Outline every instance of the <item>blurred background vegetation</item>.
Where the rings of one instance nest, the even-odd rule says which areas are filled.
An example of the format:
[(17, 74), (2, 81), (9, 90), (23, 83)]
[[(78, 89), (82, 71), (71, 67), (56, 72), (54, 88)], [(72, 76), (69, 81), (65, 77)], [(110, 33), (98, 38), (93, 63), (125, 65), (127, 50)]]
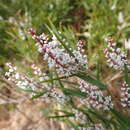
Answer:
[[(47, 24), (51, 29), (50, 23), (52, 23), (56, 28), (67, 40), (71, 47), (77, 40), (81, 39), (85, 40), (86, 44), (86, 52), (88, 56), (89, 63), (89, 67), (93, 70), (93, 74), (100, 78), (104, 80), (109, 76), (113, 74), (113, 70), (108, 71), (104, 58), (103, 50), (106, 45), (104, 38), (108, 36), (112, 36), (118, 43), (119, 46), (124, 47), (124, 40), (130, 38), (130, 0), (0, 0), (0, 74), (2, 78), (5, 72), (5, 63), (10, 61), (16, 64), (20, 67), (25, 70), (33, 63), (39, 64), (43, 65), (42, 58), (36, 50), (34, 42), (31, 37), (27, 35), (27, 30), (30, 28), (34, 28), (40, 33), (44, 32), (48, 34), (51, 33), (48, 31)], [(3, 83), (1, 80), (0, 88), (3, 92)]]
[(104, 38), (108, 36), (111, 36), (121, 44), (118, 45), (122, 46), (121, 43), (124, 39), (129, 38), (130, 26), (129, 22), (130, 20), (130, 4), (129, 0), (69, 0), (28, 0), (0, 0), (0, 65), (3, 69), (4, 63), (11, 60), (18, 62), (24, 60), (27, 62), (38, 62), (39, 58), (38, 57), (38, 53), (35, 51), (36, 49), (33, 42), (27, 34), (27, 29), (32, 27), (36, 29), (40, 33), (42, 32), (49, 33), (46, 27), (51, 21), (57, 29), (57, 30), (62, 32), (62, 33), (71, 44), (75, 41), (79, 39), (84, 39), (86, 42), (86, 51), (88, 55), (90, 66), (98, 63), (102, 64), (103, 60), (103, 55), (102, 51), (105, 45)]

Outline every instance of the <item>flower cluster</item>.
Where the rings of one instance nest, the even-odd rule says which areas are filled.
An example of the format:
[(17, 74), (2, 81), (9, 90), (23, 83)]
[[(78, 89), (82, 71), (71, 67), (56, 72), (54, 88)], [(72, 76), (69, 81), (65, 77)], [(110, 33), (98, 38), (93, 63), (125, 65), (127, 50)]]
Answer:
[(13, 82), (15, 85), (22, 89), (32, 89), (30, 90), (35, 91), (37, 87), (37, 83), (35, 82), (33, 78), (28, 77), (27, 75), (23, 75), (21, 74), (17, 71), (17, 67), (14, 66), (10, 63), (5, 64), (8, 66), (6, 67), (10, 67), (9, 68), (8, 72), (5, 73), (5, 75), (9, 81)]
[(82, 112), (78, 110), (74, 109), (72, 109), (72, 110), (75, 115), (75, 120), (80, 122), (81, 123), (88, 123), (88, 121), (85, 114)]
[(79, 53), (83, 53), (84, 54), (85, 53), (85, 49), (83, 49), (84, 47), (85, 46), (83, 41), (82, 40), (79, 40), (78, 44), (77, 42), (77, 50), (81, 52)]
[(87, 59), (86, 55), (85, 55), (78, 50), (73, 50), (71, 54), (68, 52), (67, 51), (65, 48), (61, 47), (61, 44), (54, 35), (52, 38), (47, 38), (49, 37), (44, 34), (39, 35), (41, 36), (37, 36), (35, 31), (31, 29), (28, 32), (32, 34), (32, 38), (36, 41), (36, 45), (38, 46), (38, 51), (43, 54), (43, 59), (47, 61), (48, 62), (48, 66), (51, 68), (55, 67), (58, 73), (65, 76), (68, 76), (77, 72), (81, 69), (87, 69)]
[(52, 89), (44, 94), (45, 95), (40, 96), (39, 100), (43, 101), (47, 103), (51, 103), (52, 101), (56, 102), (55, 101), (61, 104), (65, 104), (69, 99), (70, 98), (63, 93), (57, 89), (56, 88), (52, 88)]
[(51, 91), (51, 92), (50, 96), (54, 98), (52, 99), (55, 100), (60, 103), (63, 104), (69, 100), (69, 97), (68, 97), (63, 93), (59, 91), (55, 88), (54, 87)]
[(27, 14), (29, 13), (25, 14), (25, 16), (21, 17), (16, 17), (18, 18), (14, 17), (9, 17), (8, 22), (14, 26), (15, 29), (16, 27), (18, 34), (19, 38), (23, 39), (21, 40), (26, 40), (26, 32), (25, 34), (26, 31), (25, 30), (29, 27), (31, 26), (31, 17)]
[(95, 124), (94, 127), (88, 127), (87, 130), (106, 130), (106, 128), (103, 128), (105, 127), (101, 124)]
[(63, 94), (62, 92), (55, 88), (52, 88), (51, 83), (45, 82), (43, 82), (49, 80), (49, 77), (44, 73), (42, 71), (39, 67), (34, 64), (31, 66), (33, 70), (33, 73), (39, 78), (37, 79), (31, 78), (28, 76), (24, 74), (20, 74), (17, 69), (18, 68), (14, 66), (10, 63), (6, 63), (7, 67), (9, 67), (8, 73), (7, 71), (5, 74), (6, 78), (10, 81), (12, 82), (18, 87), (25, 90), (31, 90), (31, 96), (35, 96), (36, 93), (34, 92), (41, 92), (45, 93), (40, 97), (40, 100), (47, 102), (49, 102), (53, 100), (54, 102), (55, 100), (58, 101), (60, 103), (64, 104), (67, 100), (68, 102), (68, 97)]
[(108, 109), (113, 107), (112, 99), (111, 101), (111, 96), (105, 96), (101, 90), (96, 86), (94, 86), (80, 79), (80, 81), (79, 79), (80, 89), (81, 91), (86, 93), (87, 97), (84, 101), (85, 102), (87, 102), (87, 104), (97, 109), (110, 110)]
[[(41, 82), (47, 80), (49, 80), (49, 78), (47, 74), (43, 72), (42, 72), (41, 68), (37, 66), (34, 64), (33, 63), (31, 67), (33, 71), (33, 74), (37, 76), (38, 77), (38, 81)], [(49, 88), (48, 87), (48, 89), (49, 89)]]
[(125, 82), (124, 82), (121, 87), (121, 100), (120, 98), (121, 102), (121, 105), (124, 107), (130, 107), (130, 95), (129, 91), (130, 93), (130, 88), (129, 88), (127, 83)]
[(123, 12), (122, 11), (118, 13), (118, 19), (119, 25), (117, 26), (118, 30), (122, 30), (130, 25), (128, 23), (124, 16)]
[(127, 40), (125, 40), (125, 49), (126, 49), (130, 50), (130, 38)]
[(130, 68), (127, 58), (127, 56), (123, 51), (122, 52), (120, 48), (116, 48), (116, 44), (114, 40), (110, 38), (107, 38), (106, 40), (108, 43), (108, 45), (106, 49), (104, 50), (105, 56), (107, 59), (108, 64), (111, 68), (112, 67), (117, 70), (123, 70), (125, 65), (127, 65), (128, 69)]

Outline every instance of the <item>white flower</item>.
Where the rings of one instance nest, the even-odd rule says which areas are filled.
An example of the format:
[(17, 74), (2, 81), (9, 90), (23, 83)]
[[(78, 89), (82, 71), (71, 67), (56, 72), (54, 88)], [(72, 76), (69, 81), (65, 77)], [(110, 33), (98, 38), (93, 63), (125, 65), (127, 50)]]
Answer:
[(3, 20), (4, 19), (1, 15), (0, 18), (0, 20)]
[(92, 37), (91, 36), (91, 33), (87, 32), (84, 32), (83, 35), (88, 38)]
[(114, 4), (111, 6), (111, 10), (115, 10), (116, 8), (116, 4)]
[(15, 76), (16, 79), (19, 79), (20, 78), (20, 74), (18, 73), (16, 73)]
[(10, 72), (6, 72), (5, 75), (6, 76), (10, 77), (8, 76), (10, 76)]
[[(41, 36), (36, 36), (35, 31), (34, 32), (31, 28), (29, 31), (32, 35), (32, 38), (37, 42), (35, 43), (40, 45), (38, 45), (38, 49), (43, 55), (43, 59), (47, 61), (48, 63), (49, 68), (51, 68), (55, 67), (59, 75), (60, 74), (66, 76), (68, 76), (77, 72), (81, 69), (83, 69), (81, 70), (87, 69), (87, 58), (85, 54), (83, 54), (84, 50), (82, 49), (82, 45), (80, 46), (79, 50), (74, 50), (71, 48), (68, 49), (73, 53), (71, 55), (67, 50), (63, 48), (62, 44), (58, 41), (55, 35), (50, 39), (44, 34), (39, 35)], [(81, 41), (80, 43), (82, 43)]]
[(120, 104), (124, 107), (126, 107), (128, 105), (124, 103)]
[(122, 12), (119, 12), (118, 17), (119, 24), (120, 23), (124, 23), (125, 19), (124, 21), (124, 16)]
[(23, 30), (19, 29), (18, 32), (18, 33), (22, 40), (25, 40), (26, 38), (24, 33)]
[(122, 82), (120, 97), (121, 95), (120, 102), (121, 100), (121, 105), (124, 107), (129, 107), (130, 105), (130, 96), (128, 84), (125, 82), (123, 84)]
[(111, 101), (111, 96), (104, 96), (103, 92), (98, 88), (97, 87), (90, 84), (80, 79), (79, 78), (79, 82), (80, 86), (79, 87), (81, 91), (86, 93), (87, 99), (86, 97), (86, 102), (90, 104), (89, 105), (97, 109), (100, 109), (109, 110), (109, 106), (111, 109), (113, 106), (112, 99)]
[(10, 67), (9, 72), (14, 72), (14, 70), (15, 69), (11, 68)]
[(126, 49), (130, 49), (130, 38), (127, 40), (125, 40), (125, 47)]
[(126, 52), (121, 51), (121, 49), (120, 48), (116, 48), (115, 45), (116, 45), (113, 39), (109, 38), (105, 39), (107, 40), (108, 44), (107, 48), (104, 50), (105, 56), (107, 59), (108, 64), (111, 68), (112, 67), (117, 70), (124, 70), (124, 67), (126, 64), (129, 70), (130, 66), (128, 63), (127, 56), (125, 53)]
[(41, 80), (41, 82), (45, 80), (45, 78), (44, 77), (40, 77), (39, 80), (40, 82)]
[(118, 29), (120, 30), (124, 29), (127, 25), (127, 24), (128, 23), (124, 22), (122, 24), (117, 26)]

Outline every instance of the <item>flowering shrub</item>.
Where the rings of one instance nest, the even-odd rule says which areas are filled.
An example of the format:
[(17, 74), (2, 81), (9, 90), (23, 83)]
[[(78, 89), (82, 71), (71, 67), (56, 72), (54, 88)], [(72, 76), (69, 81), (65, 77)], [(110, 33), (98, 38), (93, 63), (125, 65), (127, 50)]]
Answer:
[(88, 105), (97, 109), (100, 109), (109, 110), (109, 108), (113, 108), (113, 104), (111, 100), (111, 96), (105, 96), (104, 98), (104, 95), (102, 91), (96, 86), (94, 86), (82, 80), (80, 80), (79, 86), (81, 91), (86, 93), (87, 95), (87, 97), (84, 101), (84, 103), (86, 103), (90, 104)]
[(127, 54), (126, 56), (125, 52), (121, 51), (121, 49), (120, 48), (116, 48), (116, 44), (113, 39), (109, 38), (105, 40), (108, 41), (108, 45), (106, 49), (104, 51), (105, 55), (107, 59), (107, 63), (108, 62), (110, 67), (114, 67), (112, 68), (119, 70), (117, 69), (122, 70), (123, 70), (125, 65), (128, 67), (126, 68), (130, 68), (127, 58)]
[(130, 88), (129, 88), (127, 83), (125, 81), (123, 84), (122, 82), (121, 91), (121, 105), (124, 107), (130, 107), (130, 102), (129, 99), (130, 101), (130, 96), (129, 92)]
[[(127, 119), (127, 125), (123, 126), (124, 128), (130, 128), (128, 124), (129, 122), (127, 118), (122, 115), (122, 117), (119, 121), (120, 116), (116, 109), (115, 102), (113, 98), (113, 93), (109, 91), (109, 86), (105, 85), (99, 80), (93, 77), (90, 73), (87, 57), (85, 53), (84, 46), (84, 41), (79, 41), (76, 46), (76, 49), (72, 48), (68, 48), (66, 44), (62, 43), (62, 38), (59, 34), (53, 33), (52, 37), (47, 36), (43, 32), (39, 37), (33, 29), (29, 29), (28, 32), (32, 35), (32, 39), (35, 40), (38, 51), (42, 54), (43, 60), (47, 63), (48, 67), (47, 68), (47, 72), (40, 67), (34, 64), (33, 63), (31, 67), (33, 74), (32, 76), (19, 72), (18, 68), (9, 63), (6, 64), (9, 69), (5, 74), (6, 78), (10, 81), (15, 84), (15, 86), (22, 90), (30, 92), (30, 98), (35, 98), (51, 104), (56, 103), (60, 104), (62, 110), (57, 110), (64, 115), (49, 115), (49, 118), (64, 118), (68, 123), (68, 127), (73, 129), (84, 130), (104, 130), (108, 128), (113, 128), (118, 129), (122, 128), (122, 126), (117, 123), (124, 123)], [(114, 69), (123, 72), (125, 75), (125, 80), (122, 84), (120, 88), (120, 98), (118, 103), (121, 107), (126, 109), (130, 107), (130, 103), (129, 98), (130, 98), (128, 81), (128, 72), (130, 68), (128, 59), (127, 58), (127, 54), (120, 49), (122, 48), (117, 48), (115, 43), (113, 39), (107, 38), (108, 45), (104, 52), (107, 59), (108, 65), (109, 66)], [(64, 83), (68, 81), (68, 84)], [(53, 75), (49, 74), (53, 73)]]
[[(37, 104), (41, 104), (45, 106), (42, 110), (43, 114), (43, 120), (46, 116), (50, 124), (45, 122), (41, 125), (47, 125), (50, 129), (73, 130), (130, 130), (130, 79), (129, 81), (130, 75), (130, 35), (130, 1), (128, 0), (47, 0), (1, 0), (0, 3), (0, 80), (0, 104), (6, 108), (9, 106), (9, 113), (10, 111), (10, 106), (17, 111), (17, 107), (23, 106), (24, 101)], [(26, 126), (29, 125), (30, 130), (35, 129), (39, 130), (41, 128), (36, 126), (32, 127), (30, 122), (24, 125), (23, 129), (28, 129)], [(32, 125), (36, 124), (38, 126), (40, 124), (32, 119)], [(20, 121), (18, 121), (18, 130), (22, 129)], [(10, 130), (14, 125), (14, 121), (11, 119)], [(24, 112), (28, 113), (25, 108), (22, 113), (29, 119)], [(28, 29), (33, 27), (38, 30)], [(32, 118), (33, 113), (29, 114)], [(53, 121), (57, 123), (52, 124)], [(11, 110), (11, 116), (13, 113)], [(14, 117), (14, 115), (9, 117)]]
[(58, 73), (65, 76), (68, 76), (72, 74), (77, 73), (80, 69), (85, 70), (83, 69), (87, 69), (87, 59), (86, 55), (82, 54), (82, 45), (79, 45), (79, 44), (82, 44), (82, 42), (79, 42), (78, 45), (79, 46), (78, 49), (79, 50), (72, 50), (71, 53), (67, 52), (68, 51), (64, 49), (66, 48), (61, 47), (61, 48), (57, 46), (61, 46), (60, 42), (59, 42), (55, 36), (55, 35), (50, 39), (44, 34), (39, 35), (41, 36), (37, 36), (34, 30), (30, 29), (28, 32), (32, 34), (32, 38), (36, 41), (36, 45), (38, 46), (38, 51), (43, 54), (43, 59), (48, 61), (48, 65), (50, 68), (54, 67), (56, 68)]

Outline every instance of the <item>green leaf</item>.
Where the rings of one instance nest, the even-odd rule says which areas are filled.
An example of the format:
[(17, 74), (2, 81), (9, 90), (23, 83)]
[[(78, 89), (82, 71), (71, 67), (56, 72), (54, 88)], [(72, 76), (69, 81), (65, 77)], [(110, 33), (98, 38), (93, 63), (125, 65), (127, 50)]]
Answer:
[(45, 80), (40, 83), (48, 82), (51, 82), (56, 80), (65, 79), (69, 78), (69, 77), (73, 77), (75, 75), (72, 75), (68, 77), (67, 76), (57, 77), (58, 78), (53, 78), (49, 80)]
[(61, 118), (70, 117), (74, 117), (74, 114), (67, 114), (69, 115), (65, 115), (55, 116), (48, 116), (48, 118)]
[(59, 32), (58, 32), (56, 28), (50, 20), (49, 19), (50, 28), (47, 24), (46, 26), (49, 31), (53, 34), (55, 35), (62, 45), (68, 52), (70, 55), (75, 56), (73, 54), (66, 45), (66, 43), (65, 45), (61, 37)]
[(130, 128), (130, 119), (126, 116), (121, 113), (118, 112), (114, 109), (110, 109), (111, 111), (119, 122), (120, 125), (123, 126), (122, 129), (124, 127), (125, 130), (129, 130)]
[(84, 81), (88, 81), (86, 82), (93, 84), (91, 85), (95, 85), (99, 88), (103, 90), (107, 89), (107, 86), (102, 83), (98, 80), (96, 80), (96, 79), (91, 77), (85, 73), (80, 73), (76, 74), (76, 76), (84, 80)]
[(66, 88), (62, 88), (63, 92), (67, 95), (74, 96), (82, 97), (86, 97), (86, 93), (82, 92), (78, 89), (72, 89)]
[(46, 92), (40, 92), (36, 93), (36, 95), (31, 98), (33, 99), (38, 98), (44, 95)]
[(101, 115), (97, 112), (90, 110), (88, 111), (99, 120), (103, 122), (106, 128), (110, 127), (110, 123), (111, 125), (112, 121), (108, 119), (106, 119), (106, 117), (102, 116), (104, 115)]

